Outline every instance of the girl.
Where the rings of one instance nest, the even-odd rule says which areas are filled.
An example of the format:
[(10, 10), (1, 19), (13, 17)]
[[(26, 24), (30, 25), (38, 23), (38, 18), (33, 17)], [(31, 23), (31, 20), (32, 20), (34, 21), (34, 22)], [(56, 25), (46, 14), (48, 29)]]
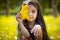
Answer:
[[(17, 14), (16, 19), (18, 21), (19, 25), (18, 24), (19, 31), (20, 29), (22, 33), (22, 37), (21, 40), (49, 40), (47, 33), (45, 24), (41, 10), (39, 5), (38, 1), (30, 1), (26, 4), (28, 4), (30, 12), (29, 13), (30, 20), (24, 19), (26, 20), (22, 20), (21, 18), (21, 14), (19, 14), (21, 13)], [(18, 38), (18, 40), (19, 40), (19, 39)]]

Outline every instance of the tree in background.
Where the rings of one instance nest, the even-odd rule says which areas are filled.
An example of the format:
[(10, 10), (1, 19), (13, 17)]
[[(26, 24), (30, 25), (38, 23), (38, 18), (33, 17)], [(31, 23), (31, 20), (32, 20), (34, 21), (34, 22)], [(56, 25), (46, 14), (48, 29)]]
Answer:
[[(7, 16), (11, 14), (16, 14), (17, 11), (16, 10), (17, 7), (21, 8), (19, 6), (23, 3), (21, 2), (25, 0), (0, 0), (0, 14), (3, 14), (1, 15), (5, 14)], [(40, 6), (42, 10), (43, 13), (45, 14), (46, 11), (44, 10), (48, 9), (48, 10), (52, 9), (53, 10), (53, 14), (51, 11), (51, 14), (49, 10), (48, 13), (49, 14), (53, 15), (52, 14), (55, 16), (54, 17), (58, 16), (58, 10), (60, 10), (59, 8), (60, 8), (59, 4), (60, 6), (59, 2), (60, 4), (60, 0), (38, 0), (40, 4)], [(12, 9), (12, 13), (11, 11)], [(58, 8), (58, 9), (57, 10), (57, 8)], [(17, 10), (18, 10), (18, 9), (17, 8)], [(14, 12), (14, 10), (15, 10), (15, 11)], [(47, 13), (46, 12), (46, 14), (47, 14)]]
[(57, 4), (57, 0), (52, 0), (52, 6), (54, 18), (55, 17), (59, 16), (58, 15)]
[(9, 16), (9, 12), (10, 14), (9, 10), (9, 6), (10, 0), (6, 0), (6, 16)]

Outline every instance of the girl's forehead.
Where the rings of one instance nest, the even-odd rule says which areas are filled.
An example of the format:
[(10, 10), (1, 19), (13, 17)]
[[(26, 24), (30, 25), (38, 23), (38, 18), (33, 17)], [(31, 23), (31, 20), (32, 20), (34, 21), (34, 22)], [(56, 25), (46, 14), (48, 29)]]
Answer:
[(30, 10), (37, 10), (35, 6), (31, 5), (28, 6)]

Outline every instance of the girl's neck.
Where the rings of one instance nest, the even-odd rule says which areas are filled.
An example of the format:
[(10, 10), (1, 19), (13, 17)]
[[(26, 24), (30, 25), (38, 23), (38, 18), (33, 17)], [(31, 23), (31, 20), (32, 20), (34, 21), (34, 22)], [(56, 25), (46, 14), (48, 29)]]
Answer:
[(32, 28), (34, 27), (35, 21), (32, 21), (27, 24), (29, 24), (29, 28), (33, 29)]
[(29, 24), (34, 24), (36, 22), (34, 21), (30, 21)]

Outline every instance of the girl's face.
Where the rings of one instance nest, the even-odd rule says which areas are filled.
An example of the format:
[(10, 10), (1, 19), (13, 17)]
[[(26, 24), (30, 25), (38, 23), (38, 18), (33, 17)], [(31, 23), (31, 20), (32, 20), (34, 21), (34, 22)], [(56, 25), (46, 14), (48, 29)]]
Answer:
[(29, 5), (29, 10), (30, 10), (29, 14), (30, 20), (27, 21), (35, 21), (35, 20), (37, 16), (37, 10), (33, 5)]

